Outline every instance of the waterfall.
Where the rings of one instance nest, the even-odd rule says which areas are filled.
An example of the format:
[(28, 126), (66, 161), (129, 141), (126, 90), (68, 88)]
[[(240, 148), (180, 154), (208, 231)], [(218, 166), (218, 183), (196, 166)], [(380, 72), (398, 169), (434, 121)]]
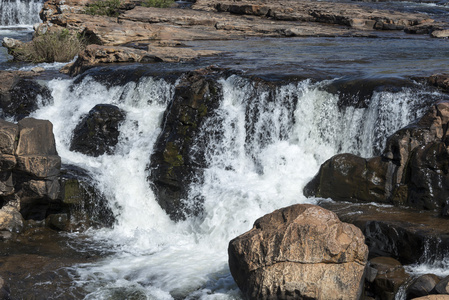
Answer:
[[(204, 197), (204, 215), (176, 223), (171, 221), (157, 203), (146, 179), (147, 175), (145, 169), (160, 129), (163, 114), (173, 96), (176, 83), (168, 80), (147, 76), (125, 83), (101, 82), (90, 76), (74, 79), (55, 79), (49, 82), (54, 102), (35, 111), (33, 117), (47, 119), (53, 123), (58, 152), (64, 163), (74, 164), (88, 171), (95, 180), (96, 185), (107, 197), (118, 222), (113, 229), (92, 229), (87, 233), (91, 241), (104, 244), (115, 253), (98, 262), (75, 266), (73, 281), (86, 290), (88, 299), (240, 299), (239, 292), (229, 272), (227, 264), (227, 247), (229, 240), (251, 228), (255, 219), (278, 208), (297, 203), (314, 202), (302, 196), (302, 188), (318, 170), (320, 164), (337, 152), (350, 152), (370, 156), (385, 143), (385, 136), (406, 125), (424, 110), (429, 97), (426, 91), (406, 88), (393, 92), (375, 92), (365, 108), (339, 107), (339, 96), (325, 91), (326, 81), (315, 83), (309, 80), (284, 84), (268, 84), (234, 75), (220, 80), (223, 93), (221, 102), (215, 114), (205, 123), (196, 139), (207, 142), (205, 152), (207, 164), (202, 180), (190, 186), (190, 197)], [(100, 103), (116, 105), (126, 112), (126, 119), (120, 126), (119, 144), (114, 154), (91, 157), (69, 150), (72, 131), (80, 120), (91, 108)]]
[(43, 2), (39, 0), (0, 0), (0, 26), (21, 26), (26, 25), (30, 26), (36, 23), (40, 23), (39, 13), (42, 7)]

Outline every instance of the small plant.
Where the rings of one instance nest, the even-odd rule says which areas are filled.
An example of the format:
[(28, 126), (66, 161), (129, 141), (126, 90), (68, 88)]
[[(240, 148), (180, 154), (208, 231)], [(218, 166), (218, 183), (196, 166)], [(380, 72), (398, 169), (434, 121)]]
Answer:
[(142, 4), (142, 6), (149, 7), (166, 8), (170, 7), (174, 4), (174, 0), (145, 0)]
[(119, 9), (121, 5), (121, 0), (97, 0), (92, 3), (88, 4), (88, 5), (84, 12), (87, 14), (92, 15), (103, 15), (113, 17), (115, 17), (119, 15)]
[(36, 37), (30, 42), (23, 45), (23, 47), (13, 50), (14, 53), (12, 53), (16, 60), (32, 62), (34, 63), (51, 62), (67, 62), (73, 59), (85, 46), (85, 42), (83, 38), (75, 34), (70, 33), (68, 29), (64, 29), (57, 32), (48, 32), (42, 35)]

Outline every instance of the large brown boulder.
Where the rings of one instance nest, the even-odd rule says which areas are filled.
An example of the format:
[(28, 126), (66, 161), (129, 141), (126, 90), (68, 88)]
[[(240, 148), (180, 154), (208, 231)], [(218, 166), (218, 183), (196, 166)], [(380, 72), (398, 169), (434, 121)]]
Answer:
[(247, 299), (358, 299), (361, 294), (365, 267), (367, 260), (368, 250), (365, 244), (363, 235), (357, 227), (346, 223), (342, 223), (334, 213), (320, 207), (308, 204), (302, 205), (298, 204), (275, 211), (257, 220), (251, 230), (230, 241), (228, 251), (231, 274)]
[(304, 187), (304, 195), (329, 198), (339, 201), (372, 202), (411, 206), (421, 209), (435, 210), (447, 215), (449, 196), (449, 155), (448, 151), (449, 141), (446, 129), (449, 124), (449, 102), (439, 102), (431, 107), (424, 116), (417, 121), (397, 131), (388, 138), (382, 156), (366, 159), (350, 154), (339, 154), (323, 163), (317, 175)]

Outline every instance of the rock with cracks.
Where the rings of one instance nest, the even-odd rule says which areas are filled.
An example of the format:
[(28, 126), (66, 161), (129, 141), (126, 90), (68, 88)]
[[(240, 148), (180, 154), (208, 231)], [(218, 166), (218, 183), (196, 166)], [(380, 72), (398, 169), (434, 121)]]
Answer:
[(257, 220), (251, 230), (236, 238), (231, 241), (228, 250), (230, 271), (246, 299), (359, 299), (361, 294), (368, 251), (362, 232), (354, 226), (340, 221), (335, 213), (314, 205), (295, 205), (275, 211)]

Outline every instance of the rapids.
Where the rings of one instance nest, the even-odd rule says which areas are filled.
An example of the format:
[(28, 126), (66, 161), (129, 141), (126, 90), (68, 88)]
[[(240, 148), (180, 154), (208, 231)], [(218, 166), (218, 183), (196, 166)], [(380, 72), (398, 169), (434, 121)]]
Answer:
[[(240, 299), (238, 290), (229, 272), (227, 264), (227, 246), (230, 239), (250, 229), (255, 219), (278, 208), (297, 203), (313, 203), (315, 199), (306, 199), (302, 194), (303, 187), (316, 173), (321, 163), (336, 153), (347, 152), (370, 156), (383, 145), (388, 134), (406, 125), (419, 116), (427, 106), (441, 95), (419, 86), (374, 92), (363, 107), (339, 104), (339, 95), (325, 91), (335, 80), (317, 81), (308, 80), (272, 85), (255, 82), (237, 74), (220, 80), (223, 92), (221, 103), (215, 115), (206, 121), (198, 137), (207, 140), (206, 158), (208, 166), (200, 183), (190, 186), (190, 198), (204, 197), (204, 214), (174, 224), (159, 206), (147, 181), (146, 167), (160, 129), (162, 116), (174, 92), (175, 79), (152, 76), (145, 76), (127, 81), (112, 82), (96, 78), (94, 73), (75, 79), (53, 79), (48, 84), (53, 96), (53, 103), (42, 107), (32, 115), (37, 118), (48, 119), (53, 123), (58, 152), (64, 163), (76, 165), (88, 171), (95, 180), (95, 184), (107, 198), (117, 220), (112, 229), (90, 229), (86, 243), (100, 243), (115, 253), (97, 262), (74, 266), (73, 283), (87, 292), (87, 299)], [(103, 155), (96, 158), (69, 151), (72, 131), (83, 115), (99, 103), (116, 104), (128, 114), (120, 129), (119, 144), (114, 155)]]

